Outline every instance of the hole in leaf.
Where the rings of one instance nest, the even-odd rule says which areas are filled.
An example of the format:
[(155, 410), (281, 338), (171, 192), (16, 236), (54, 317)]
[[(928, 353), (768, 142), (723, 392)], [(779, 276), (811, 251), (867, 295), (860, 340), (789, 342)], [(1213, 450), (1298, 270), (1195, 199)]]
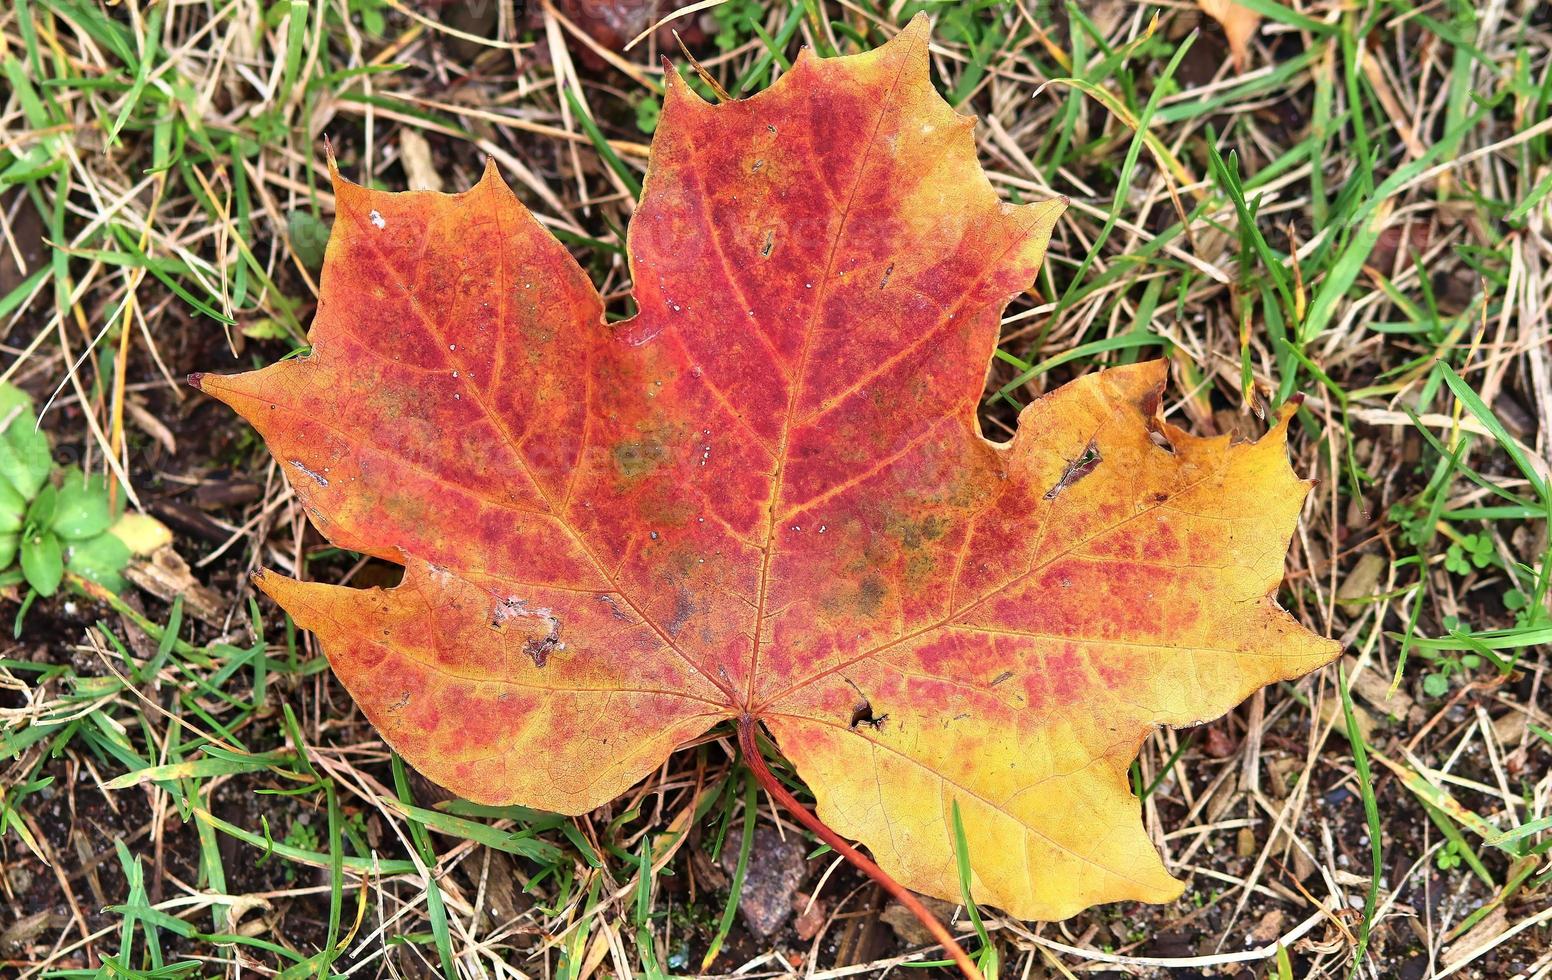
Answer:
[(853, 706), (849, 726), (853, 731), (862, 725), (876, 730), (881, 729), (888, 717), (887, 713), (875, 715), (870, 701), (864, 697)]
[(1103, 458), (1094, 440), (1092, 438), (1077, 459), (1070, 461), (1059, 480), (1044, 494), (1044, 499), (1049, 500), (1053, 499), (1064, 490), (1080, 481), (1095, 470)]

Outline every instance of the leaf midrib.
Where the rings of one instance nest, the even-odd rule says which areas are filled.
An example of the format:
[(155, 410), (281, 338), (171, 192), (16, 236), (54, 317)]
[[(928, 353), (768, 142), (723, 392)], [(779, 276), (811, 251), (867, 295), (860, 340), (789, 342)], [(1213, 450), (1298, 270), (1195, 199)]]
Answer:
[(759, 658), (769, 591), (770, 569), (784, 486), (785, 473), (794, 418), (805, 384), (814, 330), (827, 301), (835, 263), (857, 193), (877, 142), (878, 133), (895, 100), (901, 81), (910, 65), (913, 51), (908, 48), (903, 54), (896, 76), (881, 106), (879, 114), (852, 179), (850, 190), (834, 235), (804, 331), (797, 369), (789, 390), (788, 404), (784, 413), (776, 453), (776, 468), (772, 478), (772, 492), (767, 514), (766, 530), (760, 571), (747, 687), (741, 707), (747, 713), (752, 706), (759, 669)]

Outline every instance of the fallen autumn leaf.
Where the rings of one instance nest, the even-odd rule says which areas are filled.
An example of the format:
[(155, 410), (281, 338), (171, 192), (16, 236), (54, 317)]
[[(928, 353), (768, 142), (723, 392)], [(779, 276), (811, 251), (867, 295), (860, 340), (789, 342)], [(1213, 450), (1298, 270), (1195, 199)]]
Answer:
[(975, 898), (1023, 918), (1063, 918), (1099, 901), (1168, 901), (1181, 893), (1142, 827), (1126, 769), (1153, 728), (1218, 717), (1258, 688), (1329, 663), (1339, 647), (1306, 631), (1275, 603), (1287, 546), (1309, 485), (1292, 474), (1284, 444), (1289, 411), (1256, 443), (1197, 438), (1160, 419), (1163, 361), (1115, 368), (1080, 378), (1028, 406), (1011, 443), (987, 441), (975, 417), (1003, 306), (1033, 280), (1063, 203), (1005, 204), (977, 165), (971, 126), (937, 95), (928, 78), (926, 18), (919, 17), (891, 43), (866, 54), (823, 60), (807, 54), (765, 94), (711, 106), (672, 73), (629, 246), (638, 315), (610, 325), (589, 279), (490, 169), (466, 194), (380, 193), (335, 177), (337, 209), (308, 356), (241, 375), (193, 379), (257, 426), (319, 530), (336, 545), (404, 565), (397, 588), (357, 590), (263, 573), (258, 584), (321, 642), (338, 675), (385, 738), (424, 774), (469, 799), (583, 813), (613, 799), (710, 726), (732, 718), (757, 770), (756, 725), (763, 725), (815, 794), (819, 816), (910, 889), (958, 900), (951, 808), (957, 802), (969, 843)]

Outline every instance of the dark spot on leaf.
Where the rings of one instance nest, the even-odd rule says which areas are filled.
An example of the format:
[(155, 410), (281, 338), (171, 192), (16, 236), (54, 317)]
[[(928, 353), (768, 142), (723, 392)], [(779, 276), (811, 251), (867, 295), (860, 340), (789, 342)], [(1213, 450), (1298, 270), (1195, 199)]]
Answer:
[(939, 515), (930, 514), (920, 519), (897, 519), (889, 521), (887, 526), (890, 531), (898, 537), (902, 546), (910, 550), (920, 549), (926, 544), (942, 537), (948, 526), (946, 521)]
[(552, 652), (564, 649), (564, 645), (560, 639), (562, 624), (559, 618), (551, 614), (543, 617), (549, 626), (548, 631), (543, 637), (531, 637), (524, 642), (523, 652), (532, 659), (536, 667), (544, 668)]
[(599, 600), (608, 606), (614, 618), (626, 622), (631, 622), (632, 618), (621, 609), (617, 601), (613, 595), (605, 594), (599, 596)]
[(669, 454), (667, 448), (657, 441), (629, 441), (620, 443), (614, 448), (613, 455), (614, 464), (618, 472), (627, 478), (635, 478), (650, 472), (667, 461)]
[(682, 586), (677, 589), (673, 616), (664, 627), (665, 631), (671, 636), (676, 636), (694, 612), (695, 608), (688, 589)]
[(544, 637), (530, 639), (524, 642), (523, 652), (532, 659), (536, 667), (542, 668), (546, 665), (550, 655), (559, 645), (558, 633), (559, 627), (558, 621), (552, 627), (551, 631)]
[(923, 551), (919, 551), (911, 554), (906, 562), (905, 571), (905, 578), (909, 583), (916, 584), (921, 583), (929, 579), (937, 567), (937, 560), (933, 554)]
[(859, 583), (857, 602), (859, 610), (868, 617), (875, 616), (880, 610), (885, 592), (885, 587), (882, 579), (876, 575), (868, 575)]
[[(492, 612), (490, 627), (493, 631), (505, 634), (512, 623), (524, 623), (523, 631), (529, 634), (523, 638), (522, 652), (533, 660), (536, 667), (544, 667), (552, 652), (565, 649), (565, 645), (561, 640), (562, 622), (548, 607), (530, 608), (525, 601), (513, 597), (498, 603)], [(534, 627), (547, 629), (541, 636)]]
[(329, 483), (328, 479), (318, 472), (310, 468), (298, 460), (293, 459), (290, 464), (298, 470), (298, 471), (314, 480), (321, 487), (328, 487)]

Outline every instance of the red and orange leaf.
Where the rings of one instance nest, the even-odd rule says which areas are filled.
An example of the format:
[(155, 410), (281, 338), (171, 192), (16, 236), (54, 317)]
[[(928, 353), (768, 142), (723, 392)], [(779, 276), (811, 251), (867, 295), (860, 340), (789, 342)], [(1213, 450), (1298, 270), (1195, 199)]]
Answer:
[(1011, 444), (987, 441), (975, 415), (1004, 304), (1033, 280), (1062, 203), (1003, 204), (976, 163), (970, 120), (951, 111), (930, 86), (922, 17), (889, 44), (868, 54), (820, 61), (806, 54), (772, 90), (745, 101), (705, 105), (673, 73), (629, 247), (638, 316), (606, 326), (594, 286), (491, 170), (466, 194), (380, 193), (336, 179), (337, 215), (309, 357), (199, 384), (257, 426), (318, 527), (333, 543), (405, 565), (397, 588), (357, 590), (263, 575), (260, 585), (320, 640), (340, 678), (390, 743), (430, 778), (471, 799), (581, 813), (609, 801), (722, 718), (762, 721), (816, 795), (821, 816), (912, 889), (957, 898), (951, 807), (957, 801), (970, 843), (976, 898), (1026, 918), (1061, 918), (1102, 900), (1167, 900), (1179, 892), (1143, 830), (1125, 771), (1151, 729), (1215, 718), (1259, 687), (1328, 663), (1337, 647), (1301, 629), (1273, 599), (1306, 485), (1290, 472), (1282, 422), (1253, 445), (1194, 438), (1158, 420), (1162, 362), (1104, 371), (1063, 387), (1027, 408)]

